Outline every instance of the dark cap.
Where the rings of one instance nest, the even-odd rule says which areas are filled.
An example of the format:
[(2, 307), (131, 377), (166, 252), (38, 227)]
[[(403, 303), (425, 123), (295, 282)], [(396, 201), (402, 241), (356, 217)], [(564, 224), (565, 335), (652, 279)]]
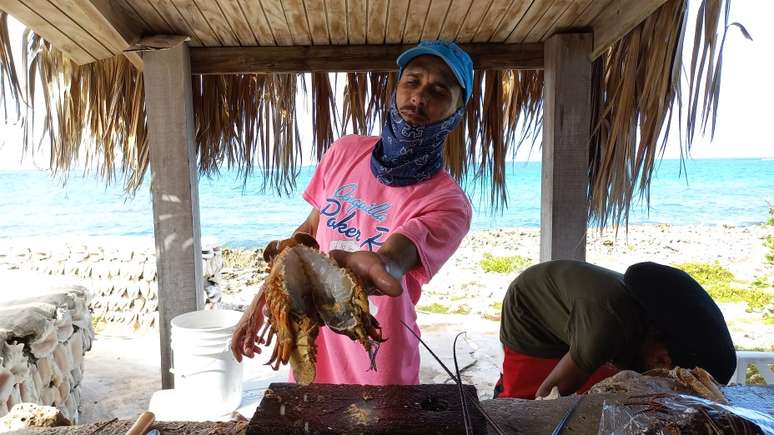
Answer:
[(624, 274), (624, 282), (633, 296), (643, 308), (647, 319), (663, 336), (672, 361), (675, 365), (686, 368), (703, 367), (719, 382), (725, 384), (731, 379), (736, 367), (736, 355), (733, 343), (724, 318), (719, 308), (699, 283), (684, 271), (671, 267), (650, 262), (631, 265)]

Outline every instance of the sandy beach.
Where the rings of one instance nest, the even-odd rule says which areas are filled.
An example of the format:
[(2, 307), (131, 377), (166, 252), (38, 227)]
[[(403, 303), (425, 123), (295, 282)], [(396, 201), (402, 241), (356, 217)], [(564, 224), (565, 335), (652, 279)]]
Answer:
[[(774, 227), (762, 225), (740, 227), (723, 225), (715, 226), (676, 226), (662, 225), (630, 226), (627, 233), (622, 228), (617, 235), (612, 231), (590, 231), (587, 244), (587, 261), (623, 273), (629, 265), (646, 260), (669, 265), (688, 263), (718, 264), (734, 274), (734, 286), (747, 289), (754, 280), (761, 280), (769, 284), (765, 291), (774, 292), (771, 286), (774, 276), (774, 266), (764, 260), (769, 249), (764, 245), (763, 238), (774, 233)], [(456, 253), (424, 289), (422, 298), (418, 305), (419, 309), (437, 304), (448, 307), (450, 312), (467, 311), (487, 317), (496, 315), (509, 284), (523, 268), (519, 268), (509, 273), (484, 272), (480, 264), (485, 255), (525, 257), (529, 264), (537, 264), (539, 257), (539, 231), (535, 229), (497, 229), (477, 232), (468, 235)], [(764, 323), (760, 314), (746, 312), (743, 303), (730, 304), (720, 304), (730, 328), (735, 342), (739, 348), (751, 349), (764, 348), (770, 351), (774, 345), (774, 325)]]
[[(478, 388), (480, 397), (489, 398), (498, 375), (501, 355), (498, 333), (500, 304), (509, 284), (524, 268), (539, 261), (539, 230), (512, 228), (479, 231), (469, 234), (456, 252), (431, 282), (426, 285), (417, 307), (419, 323), (424, 337), (445, 362), (451, 363), (453, 336), (467, 330), (467, 338), (457, 351), (462, 357), (461, 366), (466, 367), (463, 377)], [(587, 258), (590, 262), (622, 272), (631, 264), (641, 261), (653, 261), (665, 264), (700, 263), (721, 265), (734, 275), (732, 286), (748, 289), (754, 281), (766, 283), (762, 291), (773, 293), (774, 266), (766, 261), (768, 250), (763, 241), (766, 236), (774, 235), (774, 227), (766, 225), (728, 226), (695, 225), (691, 226), (640, 225), (614, 232), (590, 232), (587, 245)], [(86, 354), (83, 387), (84, 422), (113, 416), (128, 418), (146, 409), (151, 394), (159, 388), (158, 337), (152, 330), (139, 335), (98, 334), (91, 352)], [(225, 255), (226, 265), (221, 271), (222, 307), (238, 309), (250, 302), (265, 274), (259, 252), (236, 250), (237, 256), (254, 258), (253, 267), (246, 266), (249, 261), (237, 265)], [(738, 349), (774, 350), (774, 323), (765, 321), (762, 312), (748, 312), (745, 302), (720, 304)], [(22, 289), (77, 281), (62, 275), (54, 276), (20, 270), (3, 270), (0, 265), (0, 278), (7, 289)], [(423, 349), (422, 354), (421, 383), (447, 382), (448, 378), (439, 365)], [(152, 248), (152, 240), (112, 238), (77, 242), (87, 244), (99, 243), (107, 248), (120, 250), (122, 246)], [(507, 272), (486, 271), (481, 263), (487, 260), (510, 258), (517, 265)], [(0, 248), (18, 249), (33, 242), (31, 240), (0, 240)], [(73, 243), (73, 239), (47, 239), (45, 244)], [(121, 388), (129, 378), (134, 379), (131, 390)], [(125, 369), (117, 371), (112, 368), (118, 358)], [(216, 237), (206, 235), (210, 244), (216, 244)]]

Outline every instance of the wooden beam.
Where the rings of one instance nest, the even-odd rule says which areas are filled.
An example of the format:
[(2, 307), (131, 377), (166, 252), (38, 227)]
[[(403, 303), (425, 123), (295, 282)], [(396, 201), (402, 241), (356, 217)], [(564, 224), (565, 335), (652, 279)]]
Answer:
[[(0, 8), (21, 22), (77, 63), (81, 65), (123, 54), (123, 50), (133, 42), (125, 33), (134, 34), (124, 16), (105, 0), (8, 0), (0, 3)], [(137, 68), (142, 69), (142, 58), (136, 53), (126, 53), (125, 55)]]
[(173, 388), (174, 380), (168, 369), (172, 366), (170, 343), (170, 321), (177, 315), (202, 309), (204, 304), (202, 288), (202, 266), (199, 216), (197, 163), (194, 133), (192, 86), (188, 46), (183, 44), (170, 49), (147, 52), (144, 57), (145, 64), (144, 77), (148, 126), (148, 139), (150, 147), (151, 184), (158, 277), (159, 325), (161, 351), (162, 389)]
[(144, 24), (125, 3), (113, 0), (75, 0), (82, 8), (95, 16), (97, 20), (101, 20), (104, 25), (104, 19), (117, 36), (113, 40), (113, 45), (120, 45), (124, 43), (131, 45), (147, 31)]
[(77, 64), (81, 65), (93, 62), (97, 59), (77, 42), (76, 38), (52, 24), (49, 20), (40, 15), (37, 10), (18, 0), (5, 0), (0, 3), (0, 8), (49, 42), (56, 48), (60, 50)]
[[(98, 32), (104, 35), (105, 39), (116, 52), (121, 53), (141, 37), (143, 25), (133, 20), (130, 11), (126, 10), (122, 4), (109, 0), (76, 0), (76, 2), (94, 24)], [(124, 55), (141, 71), (144, 65), (141, 56), (137, 53), (125, 53)]]
[(588, 206), (587, 192), (588, 186), (588, 163), (591, 116), (590, 111), (592, 66), (589, 57), (592, 47), (592, 34), (556, 34), (545, 42), (545, 82), (544, 87), (541, 202), (541, 237), (540, 260), (545, 261), (556, 259), (585, 259)]
[(114, 55), (103, 42), (93, 36), (83, 28), (76, 17), (69, 16), (67, 12), (61, 10), (59, 6), (47, 0), (22, 0), (23, 3), (42, 17), (49, 23), (54, 26), (88, 52), (97, 60), (111, 57)]
[[(400, 53), (414, 45), (361, 45), (357, 46), (251, 47), (235, 47), (191, 48), (191, 66), (193, 74), (218, 74), (264, 72), (268, 73), (289, 72), (347, 72), (390, 71), (397, 70), (396, 60)], [(531, 44), (463, 44), (462, 48), (470, 55), (476, 69), (543, 69), (543, 43)]]
[[(409, 5), (410, 0), (390, 0), (388, 3), (385, 31), (385, 43), (390, 44), (397, 44), (401, 43), (406, 22)], [(346, 11), (346, 1), (338, 0), (327, 0), (328, 17), (335, 17), (338, 12), (342, 9)], [(339, 20), (329, 19), (332, 42), (334, 44), (347, 44), (346, 28), (344, 31), (344, 38), (342, 43), (335, 30), (338, 26)], [(339, 5), (343, 4), (342, 8), (336, 8), (337, 4)], [(454, 39), (453, 37), (447, 39)]]
[(600, 56), (609, 46), (627, 34), (664, 4), (668, 0), (613, 0), (602, 10), (592, 23), (594, 35), (594, 41), (591, 59), (593, 60)]

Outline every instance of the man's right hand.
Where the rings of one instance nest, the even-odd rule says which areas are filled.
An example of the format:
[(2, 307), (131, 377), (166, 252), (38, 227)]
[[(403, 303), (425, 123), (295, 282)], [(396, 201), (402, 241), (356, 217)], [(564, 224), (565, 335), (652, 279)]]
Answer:
[(567, 352), (543, 382), (537, 391), (536, 398), (543, 398), (548, 396), (554, 387), (558, 388), (558, 391), (561, 396), (566, 396), (574, 393), (579, 389), (587, 382), (591, 375), (580, 369), (573, 360), (570, 352)]
[(235, 358), (238, 362), (242, 362), (242, 355), (251, 358), (257, 353), (262, 353), (259, 345), (264, 344), (262, 339), (257, 335), (264, 323), (264, 314), (263, 312), (265, 304), (264, 290), (263, 286), (248, 309), (244, 314), (236, 326), (232, 335), (231, 350)]

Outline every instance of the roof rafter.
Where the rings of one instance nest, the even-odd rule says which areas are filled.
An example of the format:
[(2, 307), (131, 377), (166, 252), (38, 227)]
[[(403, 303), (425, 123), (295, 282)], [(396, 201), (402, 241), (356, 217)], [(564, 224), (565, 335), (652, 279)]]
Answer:
[[(79, 0), (55, 1), (46, 3), (47, 7), (60, 12), (53, 17), (44, 10), (36, 7), (37, 3), (29, 0), (7, 0), (0, 3), (0, 8), (51, 43), (78, 64), (83, 65), (122, 53), (139, 35), (138, 26), (128, 21), (126, 15), (117, 10), (109, 0)], [(139, 70), (142, 69), (142, 58), (136, 53), (123, 53)], [(89, 44), (82, 43), (89, 40)]]
[(597, 58), (608, 48), (626, 35), (663, 5), (668, 0), (612, 0), (592, 22), (594, 33), (594, 46), (591, 55), (592, 60)]

